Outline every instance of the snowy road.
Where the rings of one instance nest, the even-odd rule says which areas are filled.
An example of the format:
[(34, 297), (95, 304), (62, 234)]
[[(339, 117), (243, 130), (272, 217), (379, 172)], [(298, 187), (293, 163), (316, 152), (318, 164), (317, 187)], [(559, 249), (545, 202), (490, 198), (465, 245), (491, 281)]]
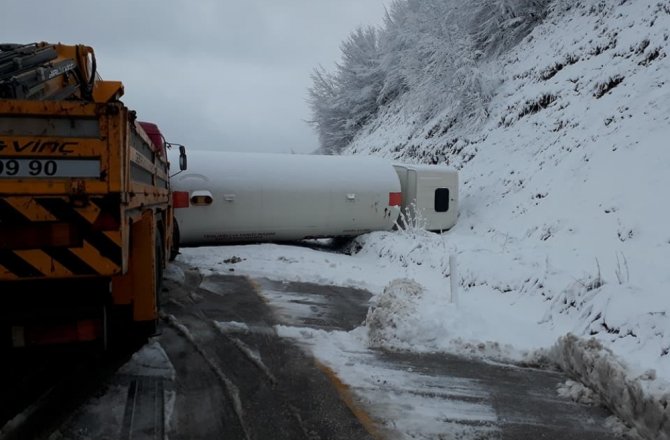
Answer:
[[(181, 276), (168, 278), (162, 301), (162, 331), (111, 376), (106, 376), (92, 396), (40, 439), (96, 440), (103, 439), (190, 439), (197, 438), (346, 440), (357, 439), (397, 440), (412, 439), (569, 439), (600, 440), (622, 438), (620, 422), (600, 406), (574, 402), (569, 396), (589, 395), (560, 372), (477, 360), (441, 353), (393, 352), (369, 347), (359, 333), (368, 311), (371, 294), (359, 289), (292, 281), (276, 281), (263, 277), (204, 274), (182, 262), (176, 266)], [(27, 413), (14, 418), (29, 427), (41, 422)], [(0, 433), (2, 439), (22, 438), (7, 426)]]
[(492, 364), (446, 354), (400, 353), (369, 349), (363, 346), (352, 348), (351, 341), (345, 337), (346, 332), (354, 330), (366, 318), (369, 295), (360, 290), (295, 282), (284, 282), (259, 279), (260, 293), (268, 302), (280, 320), (279, 334), (294, 339), (321, 362), (325, 362), (353, 394), (356, 403), (375, 421), (374, 430), (379, 438), (464, 439), (613, 439), (616, 422), (604, 408), (576, 403), (558, 393), (568, 379), (560, 372), (500, 364)]
[(163, 319), (161, 333), (146, 345), (103, 386), (101, 391), (70, 416), (50, 438), (74, 440), (128, 439), (272, 439), (283, 440), (304, 439), (363, 440), (373, 438), (341, 399), (329, 379), (310, 358), (290, 341), (280, 338), (273, 329), (274, 317), (249, 280), (243, 277), (212, 276), (204, 279), (195, 271), (188, 271), (184, 285), (167, 282), (167, 290), (163, 297)]
[(574, 402), (557, 391), (568, 379), (558, 372), (481, 362), (443, 354), (393, 353), (352, 344), (351, 337), (366, 316), (370, 294), (357, 289), (221, 275), (204, 276), (186, 266), (181, 284), (170, 280), (165, 296), (163, 333), (135, 356), (107, 386), (105, 391), (82, 407), (58, 432), (63, 439), (149, 438), (330, 439), (612, 439), (615, 420), (602, 408)]

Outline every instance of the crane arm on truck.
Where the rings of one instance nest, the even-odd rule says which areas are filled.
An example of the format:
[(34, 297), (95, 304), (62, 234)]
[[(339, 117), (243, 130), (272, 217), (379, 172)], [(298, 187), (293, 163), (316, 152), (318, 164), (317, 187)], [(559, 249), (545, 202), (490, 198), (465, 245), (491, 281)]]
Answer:
[(101, 81), (97, 73), (97, 64), (94, 51), (91, 47), (83, 45), (71, 46), (42, 42), (22, 45), (18, 44), (0, 44), (0, 98), (7, 99), (46, 100), (68, 100), (77, 99), (101, 103), (120, 99), (123, 94), (123, 84), (118, 81)]

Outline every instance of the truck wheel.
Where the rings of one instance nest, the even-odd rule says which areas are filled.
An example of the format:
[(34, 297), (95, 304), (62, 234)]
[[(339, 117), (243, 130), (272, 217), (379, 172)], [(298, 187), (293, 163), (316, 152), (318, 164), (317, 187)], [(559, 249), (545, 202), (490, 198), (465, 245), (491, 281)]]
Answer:
[(178, 225), (175, 220), (174, 224), (173, 233), (172, 248), (171, 246), (169, 261), (174, 261), (176, 257), (179, 253), (179, 249), (180, 233)]
[[(156, 309), (160, 311), (160, 302), (164, 269), (164, 255), (162, 233), (157, 224), (155, 235), (154, 259), (155, 263), (155, 270), (154, 274), (155, 280), (155, 295)], [(149, 338), (156, 335), (158, 331), (159, 321), (159, 316), (155, 320), (136, 322), (133, 325), (133, 343), (142, 345), (147, 342)]]
[(158, 309), (160, 305), (160, 300), (161, 292), (163, 282), (164, 266), (164, 245), (162, 237), (162, 232), (157, 227), (156, 231), (155, 256), (155, 272), (156, 304)]
[[(111, 305), (105, 310), (106, 331), (105, 346), (112, 352), (131, 352), (135, 351), (145, 344), (150, 337), (155, 336), (158, 329), (159, 317), (149, 320), (137, 321), (133, 320), (133, 310), (132, 305)], [(158, 225), (156, 225), (153, 260), (154, 258), (154, 297), (157, 309), (160, 309), (160, 296), (164, 271), (164, 244), (161, 232)], [(146, 238), (137, 236), (137, 239)], [(145, 242), (145, 246), (150, 244)]]

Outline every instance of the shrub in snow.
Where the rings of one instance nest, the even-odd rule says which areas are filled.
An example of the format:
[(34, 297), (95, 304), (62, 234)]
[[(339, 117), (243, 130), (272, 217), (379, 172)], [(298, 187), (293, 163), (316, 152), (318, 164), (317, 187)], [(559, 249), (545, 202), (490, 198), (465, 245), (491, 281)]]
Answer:
[(414, 280), (404, 278), (394, 280), (386, 286), (383, 292), (369, 310), (365, 322), (368, 331), (369, 345), (375, 347), (396, 349), (404, 348), (415, 341), (420, 317), (417, 311), (417, 307), (421, 303), (424, 292), (424, 288)]
[(416, 203), (411, 203), (408, 210), (401, 211), (395, 226), (401, 230), (413, 232), (426, 229), (428, 222), (427, 218), (423, 215), (421, 210), (416, 205)]

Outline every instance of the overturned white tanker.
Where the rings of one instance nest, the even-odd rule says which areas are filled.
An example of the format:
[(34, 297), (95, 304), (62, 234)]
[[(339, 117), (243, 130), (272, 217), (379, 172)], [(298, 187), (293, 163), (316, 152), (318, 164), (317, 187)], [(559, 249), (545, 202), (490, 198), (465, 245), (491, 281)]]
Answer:
[[(188, 170), (171, 177), (177, 223), (175, 243), (182, 246), (259, 242), (293, 241), (312, 238), (352, 237), (373, 231), (390, 230), (408, 218), (419, 219), (422, 227), (432, 231), (446, 231), (456, 223), (458, 215), (458, 172), (445, 166), (397, 164), (378, 157), (224, 152), (190, 150)], [(405, 216), (398, 222), (401, 208)]]
[(187, 170), (172, 177), (172, 186), (180, 246), (190, 246), (248, 242), (268, 242), (291, 241), (313, 238), (351, 237), (373, 231), (393, 229), (402, 205), (401, 186), (396, 171), (388, 161), (380, 158), (356, 156), (336, 156), (204, 151), (189, 151)]

